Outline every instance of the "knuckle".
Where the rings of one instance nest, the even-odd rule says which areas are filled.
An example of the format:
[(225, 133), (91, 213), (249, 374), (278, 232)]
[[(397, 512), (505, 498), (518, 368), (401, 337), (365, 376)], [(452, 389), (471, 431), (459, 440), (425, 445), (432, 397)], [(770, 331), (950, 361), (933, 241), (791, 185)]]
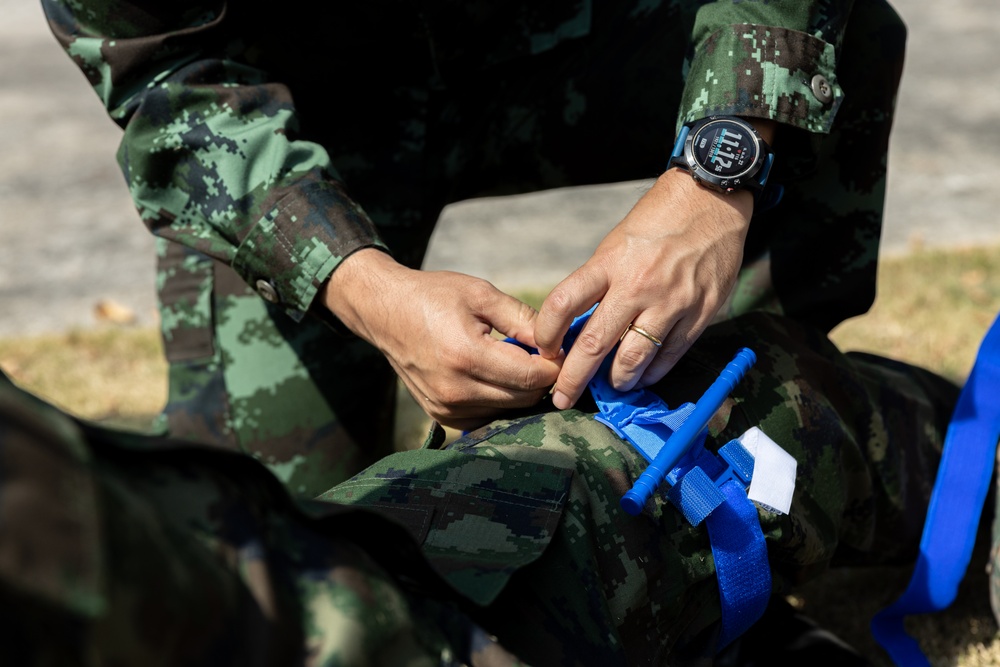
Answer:
[(538, 375), (537, 371), (533, 367), (528, 367), (523, 371), (514, 388), (522, 392), (527, 392), (531, 391), (537, 387)]
[(457, 381), (455, 377), (467, 377), (473, 374), (481, 362), (473, 343), (468, 338), (461, 338), (453, 343), (449, 348), (447, 358), (442, 359), (443, 364), (448, 370), (446, 377), (451, 379), (441, 386), (446, 387), (453, 385)]
[(633, 371), (641, 367), (646, 360), (647, 355), (636, 347), (630, 346), (621, 346), (616, 356), (616, 360), (622, 369), (628, 371)]
[(460, 405), (464, 402), (465, 398), (464, 392), (460, 391), (453, 383), (440, 387), (437, 393), (437, 402), (442, 410), (446, 411), (450, 416), (454, 416), (455, 407)]
[(573, 293), (564, 286), (556, 286), (549, 294), (545, 301), (545, 309), (550, 312), (558, 318), (566, 317), (572, 313), (573, 305)]
[(590, 357), (597, 357), (602, 356), (605, 352), (605, 348), (601, 339), (595, 332), (588, 328), (584, 328), (572, 347), (576, 351)]
[(572, 370), (564, 369), (556, 386), (561, 392), (571, 396), (577, 396), (585, 388), (588, 378)]
[(545, 393), (541, 391), (526, 391), (514, 391), (504, 400), (505, 407), (514, 408), (528, 407), (534, 405), (539, 402)]
[(485, 281), (477, 280), (466, 282), (463, 288), (466, 300), (480, 308), (485, 307), (495, 296), (495, 290), (491, 284)]

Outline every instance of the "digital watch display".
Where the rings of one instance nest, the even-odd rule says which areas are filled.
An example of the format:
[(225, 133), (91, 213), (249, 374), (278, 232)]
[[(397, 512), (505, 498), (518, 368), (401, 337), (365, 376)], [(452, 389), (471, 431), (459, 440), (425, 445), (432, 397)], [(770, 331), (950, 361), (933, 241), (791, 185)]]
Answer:
[(710, 117), (683, 128), (675, 146), (670, 166), (678, 166), (689, 171), (696, 181), (708, 187), (725, 192), (730, 192), (746, 188), (760, 189), (765, 185), (773, 157), (771, 150), (750, 124), (740, 118), (730, 117)]

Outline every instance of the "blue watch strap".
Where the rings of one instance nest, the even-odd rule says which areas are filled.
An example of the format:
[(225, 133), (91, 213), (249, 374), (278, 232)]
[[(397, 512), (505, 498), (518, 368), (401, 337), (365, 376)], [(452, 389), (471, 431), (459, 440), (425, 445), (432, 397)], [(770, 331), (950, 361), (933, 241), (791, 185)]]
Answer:
[(681, 129), (674, 146), (671, 156), (671, 163), (674, 159), (679, 158), (683, 155), (684, 145), (687, 138), (690, 132), (690, 128), (688, 125), (684, 125)]

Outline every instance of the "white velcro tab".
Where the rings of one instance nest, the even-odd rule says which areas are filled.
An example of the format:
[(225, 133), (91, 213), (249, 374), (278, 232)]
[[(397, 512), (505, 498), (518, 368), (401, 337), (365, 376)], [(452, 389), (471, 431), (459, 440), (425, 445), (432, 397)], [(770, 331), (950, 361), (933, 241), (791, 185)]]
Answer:
[(737, 439), (754, 458), (753, 474), (748, 492), (748, 498), (769, 510), (783, 514), (788, 514), (790, 508), (796, 480), (797, 461), (757, 427), (752, 427)]

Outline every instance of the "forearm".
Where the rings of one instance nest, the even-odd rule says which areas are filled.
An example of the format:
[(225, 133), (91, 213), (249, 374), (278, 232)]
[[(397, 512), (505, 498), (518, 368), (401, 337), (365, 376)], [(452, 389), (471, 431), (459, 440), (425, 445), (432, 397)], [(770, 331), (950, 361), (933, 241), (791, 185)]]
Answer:
[(261, 282), (294, 317), (300, 317), (309, 307), (323, 284), (342, 259), (360, 248), (382, 245), (372, 222), (347, 193), (322, 146), (297, 136), (298, 118), (289, 89), (268, 79), (267, 73), (244, 62), (240, 45), (230, 39), (224, 10), (211, 3), (190, 3), (162, 19), (136, 3), (89, 0), (83, 8), (51, 0), (44, 4), (54, 33), (90, 80), (111, 115), (125, 130), (118, 157), (141, 218), (154, 233), (194, 248), (233, 267), (252, 287)]

